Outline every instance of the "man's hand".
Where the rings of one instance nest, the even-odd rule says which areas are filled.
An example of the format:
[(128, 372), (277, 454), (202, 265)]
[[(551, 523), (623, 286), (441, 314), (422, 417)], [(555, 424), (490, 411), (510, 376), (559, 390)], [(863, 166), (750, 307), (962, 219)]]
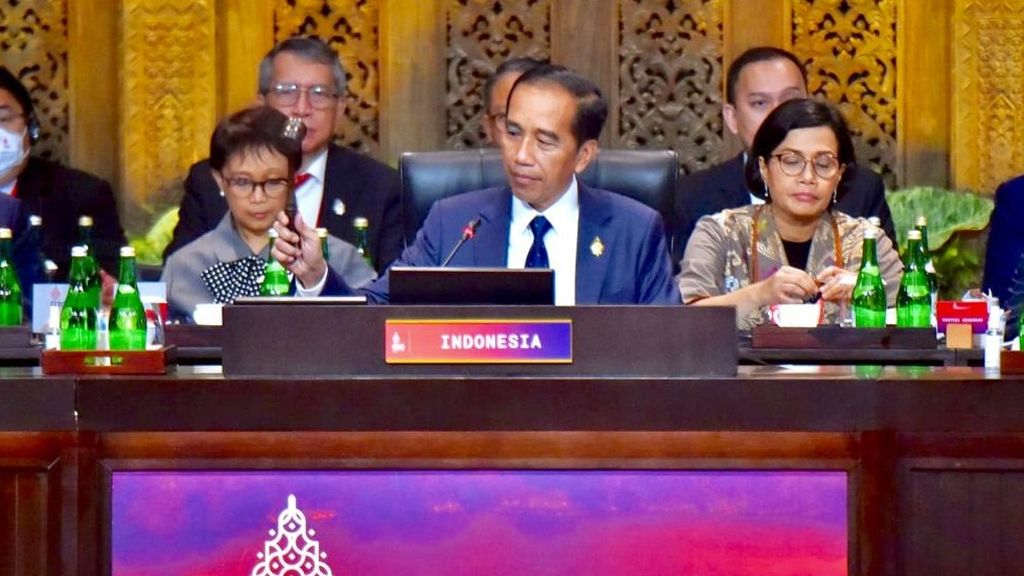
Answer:
[(316, 286), (326, 275), (327, 264), (323, 258), (319, 239), (315, 230), (305, 224), (300, 214), (296, 213), (295, 222), (295, 232), (288, 228), (289, 221), (287, 215), (280, 211), (273, 226), (279, 236), (274, 245), (272, 256), (293, 273), (304, 289)]

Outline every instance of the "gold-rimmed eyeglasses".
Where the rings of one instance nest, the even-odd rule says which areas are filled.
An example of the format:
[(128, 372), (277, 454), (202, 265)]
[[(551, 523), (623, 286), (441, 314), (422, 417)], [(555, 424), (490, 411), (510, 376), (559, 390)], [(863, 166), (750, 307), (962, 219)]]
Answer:
[(811, 164), (813, 172), (820, 178), (827, 179), (834, 177), (841, 167), (841, 163), (836, 155), (829, 153), (820, 153), (811, 158), (807, 158), (796, 152), (786, 152), (770, 156), (776, 159), (782, 172), (789, 176), (797, 176), (803, 173), (808, 163)]
[(278, 83), (271, 86), (268, 95), (273, 102), (282, 106), (293, 106), (298, 102), (301, 94), (306, 93), (310, 105), (315, 109), (327, 109), (333, 104), (338, 96), (331, 87), (323, 85), (315, 85), (307, 87), (294, 83)]

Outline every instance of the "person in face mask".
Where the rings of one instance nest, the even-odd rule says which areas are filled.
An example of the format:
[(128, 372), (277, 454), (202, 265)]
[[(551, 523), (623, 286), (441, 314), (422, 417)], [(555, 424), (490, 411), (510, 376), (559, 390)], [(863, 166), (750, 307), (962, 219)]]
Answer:
[(29, 92), (13, 73), (0, 65), (0, 198), (0, 221), (3, 221), (3, 206), (11, 204), (6, 197), (20, 200), (22, 212), (42, 217), (43, 233), (42, 252), (57, 265), (56, 280), (65, 280), (68, 273), (71, 247), (78, 243), (78, 217), (86, 214), (93, 218), (92, 244), (101, 267), (116, 276), (119, 248), (127, 243), (118, 215), (115, 199), (109, 183), (92, 175), (31, 155), (31, 147), (41, 137)]

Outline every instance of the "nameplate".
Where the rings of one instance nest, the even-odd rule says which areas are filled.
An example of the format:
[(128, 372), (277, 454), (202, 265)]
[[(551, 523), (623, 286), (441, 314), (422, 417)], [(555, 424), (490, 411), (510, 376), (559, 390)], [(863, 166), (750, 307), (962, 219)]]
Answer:
[(478, 319), (443, 320), (433, 319), (388, 319), (385, 323), (385, 361), (389, 364), (535, 364), (572, 363), (572, 319), (540, 320)]

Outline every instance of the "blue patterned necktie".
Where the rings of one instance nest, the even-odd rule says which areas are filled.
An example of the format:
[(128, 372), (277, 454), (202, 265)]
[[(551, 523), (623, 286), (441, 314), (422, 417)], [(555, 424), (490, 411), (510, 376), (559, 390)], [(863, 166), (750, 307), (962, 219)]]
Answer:
[(548, 254), (544, 242), (544, 235), (553, 228), (550, 223), (543, 215), (538, 215), (529, 223), (534, 239), (526, 260), (526, 268), (550, 268), (549, 263)]

